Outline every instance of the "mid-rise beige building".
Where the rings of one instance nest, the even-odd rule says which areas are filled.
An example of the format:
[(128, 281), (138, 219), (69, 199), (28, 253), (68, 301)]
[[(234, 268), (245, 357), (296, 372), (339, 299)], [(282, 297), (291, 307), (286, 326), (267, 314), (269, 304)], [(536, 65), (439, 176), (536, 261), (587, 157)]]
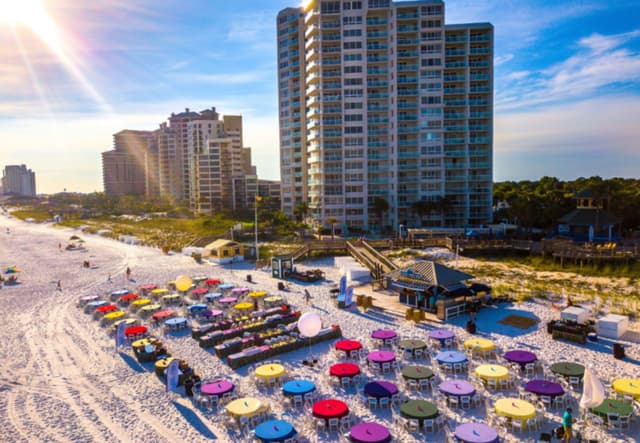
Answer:
[(24, 165), (8, 165), (4, 167), (2, 180), (1, 178), (0, 194), (12, 194), (22, 196), (35, 196), (36, 194), (35, 173)]
[(103, 181), (105, 193), (112, 196), (135, 195), (150, 197), (157, 192), (158, 185), (157, 150), (155, 146), (155, 139), (153, 131), (123, 130), (113, 135), (114, 149), (102, 153), (103, 173)]

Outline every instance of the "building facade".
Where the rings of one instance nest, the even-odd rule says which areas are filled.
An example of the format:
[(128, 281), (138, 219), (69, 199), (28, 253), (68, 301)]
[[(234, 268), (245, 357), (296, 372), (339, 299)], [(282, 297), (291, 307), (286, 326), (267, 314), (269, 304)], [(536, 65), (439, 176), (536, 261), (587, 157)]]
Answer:
[(3, 194), (13, 194), (23, 196), (35, 196), (36, 192), (35, 173), (24, 165), (8, 165), (4, 167), (1, 183), (1, 189)]
[(308, 201), (310, 214), (317, 225), (327, 225), (327, 220), (335, 217), (344, 228), (378, 231), (399, 226), (459, 226), (480, 225), (491, 221), (493, 118), (493, 28), (491, 24), (445, 25), (445, 3), (435, 0), (392, 2), (388, 0), (312, 0), (303, 8), (286, 8), (278, 16), (280, 143), (283, 211), (290, 213), (299, 201)]
[(131, 195), (148, 196), (157, 191), (158, 186), (157, 151), (155, 144), (155, 137), (153, 131), (123, 130), (113, 135), (113, 150), (102, 153), (103, 181), (105, 193), (111, 196)]

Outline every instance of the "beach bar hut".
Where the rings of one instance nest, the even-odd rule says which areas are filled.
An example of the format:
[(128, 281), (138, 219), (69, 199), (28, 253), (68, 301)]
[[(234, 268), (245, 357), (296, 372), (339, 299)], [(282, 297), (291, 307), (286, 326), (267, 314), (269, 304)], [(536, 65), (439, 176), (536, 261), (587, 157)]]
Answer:
[(473, 278), (470, 274), (465, 273), (432, 261), (422, 261), (401, 269), (395, 270), (385, 274), (389, 288), (395, 290), (399, 293), (399, 302), (408, 306), (424, 310), (436, 310), (437, 316), (442, 321), (466, 311), (467, 300), (474, 297), (474, 293), (464, 282)]
[(243, 245), (235, 241), (223, 239), (218, 239), (204, 247), (203, 256), (211, 261), (219, 264), (230, 263), (236, 261), (243, 261), (244, 259), (245, 249)]

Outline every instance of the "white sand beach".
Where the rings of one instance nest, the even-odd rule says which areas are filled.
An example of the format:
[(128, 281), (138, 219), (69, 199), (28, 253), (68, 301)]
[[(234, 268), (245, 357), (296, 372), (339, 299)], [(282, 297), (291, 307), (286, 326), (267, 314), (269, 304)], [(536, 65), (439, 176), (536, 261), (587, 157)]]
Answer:
[[(428, 341), (428, 332), (436, 326), (453, 330), (461, 343), (469, 337), (464, 327), (467, 315), (444, 325), (415, 324), (381, 310), (338, 309), (328, 290), (340, 277), (330, 258), (302, 263), (298, 268), (322, 268), (328, 281), (307, 285), (289, 283), (289, 291), (278, 291), (270, 272), (253, 270), (250, 262), (227, 267), (196, 263), (191, 258), (175, 253), (168, 256), (153, 248), (126, 245), (110, 239), (46, 225), (28, 223), (2, 216), (0, 220), (0, 267), (17, 265), (20, 284), (0, 288), (0, 310), (4, 319), (0, 326), (0, 371), (0, 440), (10, 442), (56, 441), (63, 442), (147, 442), (250, 441), (225, 426), (222, 407), (218, 412), (203, 411), (183, 395), (183, 388), (170, 394), (151, 368), (138, 363), (129, 347), (116, 352), (113, 335), (76, 305), (81, 296), (106, 295), (124, 287), (136, 293), (142, 284), (155, 283), (162, 287), (179, 275), (202, 275), (280, 295), (302, 312), (315, 311), (321, 316), (325, 326), (339, 324), (345, 338), (360, 340), (369, 351), (376, 347), (370, 333), (379, 328), (395, 330), (400, 337), (417, 337)], [(591, 367), (610, 393), (612, 381), (621, 377), (640, 378), (640, 346), (626, 341), (626, 360), (613, 359), (610, 340), (580, 345), (553, 340), (544, 328), (547, 321), (560, 317), (558, 311), (543, 303), (530, 302), (519, 305), (493, 306), (480, 311), (477, 318), (478, 336), (492, 340), (501, 352), (520, 348), (532, 351), (547, 365), (564, 359)], [(341, 434), (316, 434), (313, 430), (310, 410), (294, 409), (277, 389), (256, 388), (248, 366), (235, 371), (185, 333), (167, 334), (152, 327), (152, 333), (161, 338), (172, 355), (187, 361), (202, 378), (234, 379), (241, 397), (255, 397), (269, 403), (273, 416), (293, 423), (299, 434), (311, 441), (340, 441)], [(328, 381), (328, 368), (334, 363), (333, 340), (315, 345), (312, 350), (320, 364), (312, 369), (301, 362), (309, 353), (308, 348), (275, 357), (284, 363), (289, 375), (314, 381), (319, 392), (345, 401), (356, 421), (376, 421), (390, 428), (394, 442), (445, 441), (445, 432), (412, 434), (395, 423), (390, 409), (371, 409), (360, 400), (361, 389), (334, 387)], [(585, 429), (585, 434), (601, 441), (640, 442), (640, 417), (636, 417), (627, 431)], [(465, 421), (486, 419), (485, 406), (470, 409), (448, 408), (440, 410), (452, 428)], [(407, 392), (400, 374), (371, 374), (362, 362), (361, 367), (368, 379), (393, 381), (406, 396), (437, 402), (437, 392)], [(497, 323), (511, 312), (540, 319), (538, 326), (526, 331)], [(74, 233), (86, 240), (86, 251), (58, 250)], [(563, 409), (547, 410), (543, 430), (549, 430), (559, 425)], [(541, 431), (502, 434), (503, 440), (534, 441)], [(305, 304), (302, 291), (306, 288), (311, 294), (311, 306)], [(576, 418), (579, 393), (574, 393), (571, 398)], [(500, 394), (491, 393), (487, 401), (492, 405)], [(125, 280), (125, 268), (132, 270), (132, 281)], [(244, 277), (251, 273), (253, 283), (247, 284)], [(83, 268), (82, 261), (90, 261), (92, 268)], [(59, 280), (63, 290), (55, 290)]]

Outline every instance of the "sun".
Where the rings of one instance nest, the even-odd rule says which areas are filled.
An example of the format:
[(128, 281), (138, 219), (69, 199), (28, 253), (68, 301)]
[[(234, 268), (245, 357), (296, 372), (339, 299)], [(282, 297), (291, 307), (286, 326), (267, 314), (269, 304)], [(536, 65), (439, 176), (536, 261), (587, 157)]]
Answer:
[(82, 88), (105, 110), (110, 110), (107, 104), (80, 68), (79, 61), (75, 56), (70, 46), (62, 34), (60, 26), (54, 21), (41, 0), (0, 0), (0, 23), (17, 28), (23, 26), (27, 28), (34, 34), (47, 46), (49, 50), (75, 79)]
[(46, 18), (46, 11), (40, 0), (0, 0), (0, 21), (9, 24), (22, 24), (30, 27), (35, 28), (45, 15)]

